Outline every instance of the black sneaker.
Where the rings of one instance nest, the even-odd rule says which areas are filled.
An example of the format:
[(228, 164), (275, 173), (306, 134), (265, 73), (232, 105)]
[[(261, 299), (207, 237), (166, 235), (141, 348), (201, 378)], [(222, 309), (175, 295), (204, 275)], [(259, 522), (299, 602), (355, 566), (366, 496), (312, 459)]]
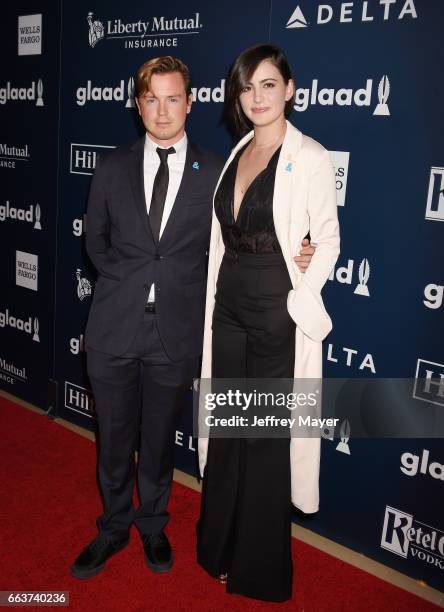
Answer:
[(129, 538), (122, 540), (112, 540), (106, 539), (103, 535), (99, 534), (82, 552), (77, 558), (71, 568), (71, 575), (77, 578), (82, 579), (93, 577), (99, 573), (104, 569), (106, 562), (109, 558), (127, 546), (129, 542)]
[(147, 565), (153, 572), (158, 573), (166, 572), (172, 567), (173, 563), (172, 551), (171, 546), (165, 533), (163, 531), (156, 534), (142, 534), (142, 539), (145, 555), (145, 561)]

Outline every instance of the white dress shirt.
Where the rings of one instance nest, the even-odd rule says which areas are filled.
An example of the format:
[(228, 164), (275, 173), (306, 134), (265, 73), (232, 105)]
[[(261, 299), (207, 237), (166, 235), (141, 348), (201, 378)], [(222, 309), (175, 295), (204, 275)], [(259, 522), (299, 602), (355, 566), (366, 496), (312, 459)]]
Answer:
[[(187, 146), (187, 137), (185, 133), (182, 138), (173, 145), (175, 153), (169, 154), (167, 160), (169, 171), (169, 180), (167, 194), (164, 207), (159, 236), (159, 240), (162, 235), (173, 207), (180, 185), (185, 165)], [(160, 159), (156, 149), (170, 147), (162, 147), (155, 142), (146, 133), (144, 151), (144, 186), (147, 214), (149, 213), (152, 195), (153, 186), (156, 174), (160, 165)], [(151, 286), (148, 298), (148, 302), (153, 302), (155, 298), (154, 282)]]

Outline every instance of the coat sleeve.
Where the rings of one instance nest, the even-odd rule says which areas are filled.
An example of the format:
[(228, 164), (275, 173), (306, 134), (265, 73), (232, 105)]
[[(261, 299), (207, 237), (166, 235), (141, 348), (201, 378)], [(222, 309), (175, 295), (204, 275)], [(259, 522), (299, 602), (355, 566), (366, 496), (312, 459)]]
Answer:
[(107, 259), (107, 252), (110, 247), (110, 221), (105, 190), (106, 180), (104, 163), (98, 160), (91, 184), (87, 207), (86, 250), (91, 260), (100, 274)]
[(307, 207), (311, 244), (317, 248), (308, 267), (298, 284), (289, 293), (287, 303), (288, 310), (293, 319), (304, 334), (316, 342), (321, 342), (332, 329), (331, 320), (324, 307), (321, 295), (321, 291), (338, 257), (340, 244), (336, 197), (335, 175), (328, 151), (324, 149), (319, 160), (310, 174)]

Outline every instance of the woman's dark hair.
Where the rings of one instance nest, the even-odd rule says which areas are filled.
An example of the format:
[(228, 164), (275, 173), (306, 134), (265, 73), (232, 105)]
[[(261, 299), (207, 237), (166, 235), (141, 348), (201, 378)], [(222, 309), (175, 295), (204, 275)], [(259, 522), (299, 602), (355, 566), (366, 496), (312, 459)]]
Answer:
[[(288, 84), (289, 80), (293, 78), (290, 66), (287, 59), (282, 51), (278, 48), (269, 44), (258, 44), (247, 49), (240, 54), (231, 68), (228, 79), (226, 103), (228, 115), (233, 123), (238, 136), (245, 134), (248, 130), (252, 129), (252, 124), (245, 115), (242, 110), (239, 97), (243, 88), (247, 85), (256, 69), (262, 61), (267, 60), (271, 62), (279, 71), (285, 83)], [(294, 104), (294, 94), (291, 99), (286, 102), (285, 109), (285, 116), (289, 116)]]

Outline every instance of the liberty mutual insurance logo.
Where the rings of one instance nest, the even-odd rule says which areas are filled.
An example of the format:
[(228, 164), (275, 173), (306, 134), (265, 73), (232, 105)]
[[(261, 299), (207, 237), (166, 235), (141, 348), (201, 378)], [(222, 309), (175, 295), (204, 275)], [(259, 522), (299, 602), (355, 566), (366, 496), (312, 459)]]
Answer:
[(91, 297), (92, 293), (92, 285), (90, 281), (85, 277), (80, 276), (82, 271), (79, 267), (76, 271), (77, 287), (77, 295), (79, 300), (82, 301), (87, 297)]
[(87, 18), (89, 29), (88, 34), (89, 40), (89, 44), (93, 49), (97, 43), (105, 36), (103, 23), (98, 20), (93, 21), (93, 12), (89, 12)]
[(178, 37), (186, 35), (198, 35), (203, 26), (200, 20), (200, 14), (195, 12), (192, 16), (178, 17), (154, 16), (148, 19), (144, 17), (132, 22), (126, 22), (119, 18), (103, 21), (94, 18), (94, 12), (89, 12), (86, 19), (88, 26), (88, 41), (91, 49), (104, 39), (120, 39), (123, 43), (125, 49), (141, 48), (178, 47)]

